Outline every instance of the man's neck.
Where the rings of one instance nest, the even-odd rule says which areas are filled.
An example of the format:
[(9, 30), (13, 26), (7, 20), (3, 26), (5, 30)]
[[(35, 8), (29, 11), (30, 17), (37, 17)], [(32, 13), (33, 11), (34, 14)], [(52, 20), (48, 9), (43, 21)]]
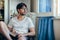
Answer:
[(25, 17), (26, 16), (18, 15), (17, 18), (19, 20), (23, 20)]

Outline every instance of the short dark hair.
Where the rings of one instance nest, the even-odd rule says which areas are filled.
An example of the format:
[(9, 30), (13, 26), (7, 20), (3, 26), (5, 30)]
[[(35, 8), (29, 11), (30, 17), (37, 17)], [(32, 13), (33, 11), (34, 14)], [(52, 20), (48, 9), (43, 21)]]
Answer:
[(16, 8), (18, 12), (18, 9), (21, 9), (24, 5), (27, 9), (27, 5), (24, 3), (19, 3)]

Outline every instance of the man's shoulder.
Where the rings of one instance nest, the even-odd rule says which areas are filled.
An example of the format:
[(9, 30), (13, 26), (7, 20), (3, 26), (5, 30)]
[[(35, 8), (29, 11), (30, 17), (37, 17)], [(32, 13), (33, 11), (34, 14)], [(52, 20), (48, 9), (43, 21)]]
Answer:
[(28, 17), (26, 17), (27, 20), (28, 18), (28, 20), (32, 18)]
[(32, 19), (30, 17), (26, 17), (26, 20), (29, 21)]

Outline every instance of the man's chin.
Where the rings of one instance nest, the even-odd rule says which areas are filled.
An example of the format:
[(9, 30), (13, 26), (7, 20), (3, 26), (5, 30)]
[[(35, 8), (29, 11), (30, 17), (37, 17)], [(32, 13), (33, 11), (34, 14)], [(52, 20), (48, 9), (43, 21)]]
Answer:
[(27, 15), (25, 14), (19, 14), (22, 16)]

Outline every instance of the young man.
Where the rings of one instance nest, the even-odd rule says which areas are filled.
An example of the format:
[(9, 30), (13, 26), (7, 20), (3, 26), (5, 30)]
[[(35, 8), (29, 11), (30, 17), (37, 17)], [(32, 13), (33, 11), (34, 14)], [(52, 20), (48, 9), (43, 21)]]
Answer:
[[(13, 28), (13, 31), (12, 32), (18, 36), (18, 40), (27, 40), (26, 36), (31, 36), (35, 35), (35, 28), (33, 24), (31, 19), (30, 18), (25, 16), (27, 12), (27, 8), (26, 4), (22, 3), (19, 3), (16, 8), (18, 13), (18, 15), (10, 20), (9, 25), (8, 23), (8, 27), (11, 31)], [(30, 32), (27, 31), (30, 30)]]

